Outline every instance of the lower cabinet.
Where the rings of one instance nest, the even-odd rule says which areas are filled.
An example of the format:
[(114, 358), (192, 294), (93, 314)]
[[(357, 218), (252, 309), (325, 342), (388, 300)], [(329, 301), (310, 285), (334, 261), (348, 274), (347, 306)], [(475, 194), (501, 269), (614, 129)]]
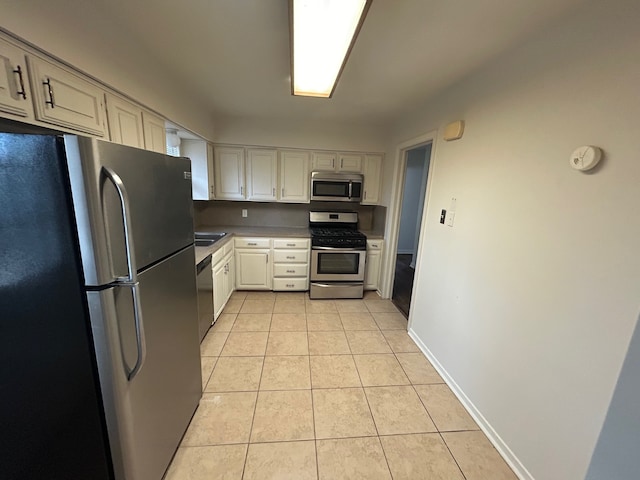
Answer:
[(229, 242), (225, 247), (215, 254), (212, 263), (213, 286), (214, 320), (217, 319), (224, 308), (235, 288), (235, 272), (234, 265), (235, 263), (233, 251), (233, 243)]
[(367, 240), (367, 248), (365, 272), (364, 290), (379, 290), (379, 282), (381, 266), (381, 257), (383, 242), (382, 240)]
[(271, 290), (272, 286), (271, 249), (271, 240), (268, 238), (243, 238), (235, 238), (236, 285), (236, 289), (247, 290)]
[(280, 239), (273, 239), (273, 291), (304, 291), (308, 290), (310, 243), (309, 239), (299, 238), (284, 238)]

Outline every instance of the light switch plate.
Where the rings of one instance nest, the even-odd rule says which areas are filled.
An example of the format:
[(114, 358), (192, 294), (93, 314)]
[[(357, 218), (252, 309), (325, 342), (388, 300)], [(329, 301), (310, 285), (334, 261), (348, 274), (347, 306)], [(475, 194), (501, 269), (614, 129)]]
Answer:
[(449, 227), (453, 227), (454, 223), (455, 213), (456, 212), (450, 211), (447, 216), (447, 224)]
[(247, 209), (242, 209), (242, 217), (244, 218), (248, 217), (248, 213)]

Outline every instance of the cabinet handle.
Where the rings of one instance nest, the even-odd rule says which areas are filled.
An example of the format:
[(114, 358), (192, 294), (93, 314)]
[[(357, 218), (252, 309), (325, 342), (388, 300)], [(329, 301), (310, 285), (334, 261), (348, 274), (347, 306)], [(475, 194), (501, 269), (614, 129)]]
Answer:
[(268, 263), (269, 257), (268, 253), (266, 256), (266, 263)]
[(296, 257), (294, 256), (286, 256), (286, 259), (293, 260), (295, 260)]
[(365, 189), (364, 194), (364, 198), (366, 201), (367, 196), (367, 192)]
[(55, 103), (53, 89), (49, 78), (47, 78), (47, 80), (43, 82), (43, 86), (44, 85), (48, 87), (48, 93), (50, 100), (48, 101), (45, 100), (45, 104), (47, 104), (51, 106), (51, 108), (55, 108)]
[(335, 168), (335, 158), (332, 158), (332, 168)]
[(276, 190), (275, 187), (271, 190), (273, 191), (272, 196), (276, 197), (275, 196), (276, 194)]
[(284, 193), (285, 191), (283, 187), (281, 190), (281, 196), (284, 197), (285, 193)]
[(297, 245), (294, 243), (287, 243), (286, 245), (289, 247), (294, 247)]
[(241, 196), (243, 196), (244, 195), (243, 190), (243, 186), (240, 187), (241, 192)]
[(18, 75), (19, 82), (21, 90), (21, 91), (16, 92), (18, 96), (22, 96), (22, 98), (26, 100), (27, 98), (25, 89), (23, 76), (21, 66), (19, 65), (18, 64), (17, 68), (12, 72)]
[(247, 245), (251, 246), (255, 246), (258, 244), (254, 242), (248, 242)]
[(286, 270), (286, 273), (295, 273), (295, 270)]
[(341, 169), (344, 168), (344, 158), (341, 158), (341, 165), (340, 167)]
[(286, 284), (286, 287), (289, 288), (294, 288), (295, 285), (293, 284)]
[(214, 196), (214, 188), (212, 185), (210, 188), (210, 192), (211, 196)]

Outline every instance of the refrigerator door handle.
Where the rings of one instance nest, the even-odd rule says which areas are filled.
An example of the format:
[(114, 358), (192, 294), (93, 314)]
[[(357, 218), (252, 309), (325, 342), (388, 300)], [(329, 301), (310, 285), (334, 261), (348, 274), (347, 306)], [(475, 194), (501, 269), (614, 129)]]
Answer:
[(143, 318), (140, 299), (140, 291), (139, 282), (136, 282), (132, 284), (125, 283), (119, 284), (123, 286), (130, 286), (132, 289), (135, 329), (136, 337), (137, 357), (135, 365), (127, 375), (128, 380), (131, 381), (135, 377), (142, 367), (146, 358), (146, 343), (145, 338)]
[(130, 207), (128, 197), (124, 183), (118, 174), (108, 166), (101, 166), (107, 178), (113, 183), (117, 191), (120, 202), (121, 211), (123, 218), (124, 234), (128, 273), (126, 277), (119, 277), (115, 280), (131, 283), (137, 282), (137, 270), (135, 262), (133, 239), (131, 229)]

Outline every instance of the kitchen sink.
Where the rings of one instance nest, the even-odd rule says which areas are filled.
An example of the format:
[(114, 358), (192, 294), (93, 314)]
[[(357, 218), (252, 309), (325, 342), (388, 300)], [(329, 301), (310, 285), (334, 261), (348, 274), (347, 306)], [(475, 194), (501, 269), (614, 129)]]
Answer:
[(226, 234), (225, 232), (217, 233), (199, 232), (195, 232), (195, 246), (210, 246), (212, 245), (224, 237)]

